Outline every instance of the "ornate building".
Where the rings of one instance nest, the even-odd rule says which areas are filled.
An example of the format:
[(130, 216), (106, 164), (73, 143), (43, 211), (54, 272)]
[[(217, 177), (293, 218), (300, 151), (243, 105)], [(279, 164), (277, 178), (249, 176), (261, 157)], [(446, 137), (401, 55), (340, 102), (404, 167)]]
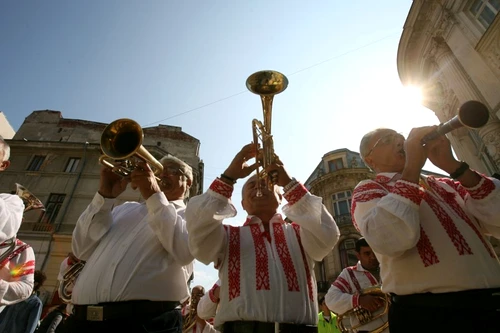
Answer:
[(458, 157), (466, 161), (475, 169), (486, 174), (491, 175), (500, 171), (500, 17), (500, 2), (492, 0), (414, 0), (405, 23), (398, 50), (397, 63), (400, 78), (403, 84), (421, 87), (424, 95), (424, 105), (434, 111), (440, 121), (444, 122), (454, 117), (460, 105), (469, 100), (479, 100), (490, 109), (490, 120), (486, 125), (478, 130), (461, 129), (453, 131), (448, 136)]
[[(44, 285), (44, 299), (48, 304), (57, 287), (57, 277), (61, 263), (71, 249), (71, 238), (77, 219), (90, 202), (98, 188), (101, 168), (99, 161), (101, 155), (100, 140), (102, 132), (107, 124), (88, 121), (63, 118), (60, 111), (36, 111), (29, 115), (11, 140), (6, 140), (11, 147), (11, 166), (0, 174), (0, 191), (8, 193), (16, 189), (16, 183), (21, 184), (43, 202), (46, 211), (32, 210), (25, 213), (18, 237), (32, 246), (36, 257), (36, 268), (46, 271), (47, 279)], [(178, 127), (160, 125), (155, 127), (143, 128), (144, 137), (143, 146), (157, 159), (170, 154), (182, 159), (193, 168), (194, 179), (190, 194), (194, 195), (202, 193), (203, 163), (199, 157), (199, 140), (185, 133)], [(142, 201), (140, 193), (129, 188), (118, 198), (122, 201)]]

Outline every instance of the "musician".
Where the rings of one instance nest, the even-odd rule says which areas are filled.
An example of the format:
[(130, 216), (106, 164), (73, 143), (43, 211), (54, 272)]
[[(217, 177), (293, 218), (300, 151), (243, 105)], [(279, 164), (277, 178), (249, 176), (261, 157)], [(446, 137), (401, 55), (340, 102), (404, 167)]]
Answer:
[[(353, 220), (376, 254), (381, 264), (382, 290), (392, 294), (392, 304), (389, 315), (389, 325), (392, 333), (421, 331), (423, 321), (427, 332), (497, 332), (500, 321), (500, 297), (492, 295), (500, 293), (500, 264), (486, 235), (500, 236), (500, 181), (480, 174), (470, 169), (466, 163), (458, 161), (453, 156), (449, 140), (443, 135), (422, 146), (422, 138), (437, 128), (433, 127), (413, 128), (407, 139), (392, 129), (377, 129), (365, 135), (361, 141), (360, 148), (361, 155), (365, 162), (377, 175), (375, 179), (360, 182), (354, 190), (352, 209)], [(441, 178), (422, 175), (421, 170), (427, 159), (450, 176)]]
[[(190, 297), (187, 282), (192, 272), (193, 257), (189, 251), (184, 216), (185, 206), (184, 202), (193, 180), (192, 168), (176, 157), (168, 156), (161, 160), (163, 167), (159, 183), (149, 165), (141, 161), (128, 178), (122, 178), (107, 168), (102, 168), (99, 189), (91, 203), (79, 218), (73, 233), (72, 250), (76, 257), (87, 261), (72, 290), (72, 302), (74, 306), (74, 315), (69, 317), (64, 326), (66, 332), (108, 332), (112, 331), (135, 332), (171, 330), (179, 333), (182, 328), (182, 317), (180, 309), (180, 301)], [(116, 199), (126, 188), (128, 182), (135, 189), (139, 190), (145, 202), (127, 202), (115, 207)]]
[[(21, 224), (25, 207), (23, 201), (18, 195), (2, 193), (0, 195), (0, 305), (7, 305), (19, 302), (27, 298), (32, 294), (34, 283), (35, 257), (32, 247), (16, 238), (16, 236)], [(10, 166), (10, 147), (0, 136), (0, 172), (4, 171)]]
[(200, 317), (197, 311), (200, 300), (206, 295), (204, 287), (199, 285), (192, 288), (191, 294), (190, 303), (186, 305), (185, 309), (183, 309), (184, 328), (183, 333), (220, 333), (208, 321)]
[[(322, 199), (309, 193), (304, 186), (289, 176), (280, 160), (272, 164), (266, 170), (278, 184), (271, 191), (263, 184), (261, 197), (257, 196), (257, 176), (250, 177), (243, 186), (242, 205), (248, 214), (245, 224), (238, 227), (223, 224), (223, 219), (237, 215), (230, 199), (236, 180), (247, 177), (257, 166), (257, 162), (249, 166), (246, 161), (256, 156), (255, 144), (248, 144), (241, 149), (223, 174), (213, 182), (207, 192), (191, 199), (186, 212), (190, 249), (196, 258), (206, 264), (214, 262), (221, 280), (219, 309), (215, 318), (215, 327), (223, 326), (223, 333), (240, 332), (274, 332), (279, 326), (280, 332), (317, 332), (317, 315), (318, 311), (316, 285), (313, 268), (315, 260), (321, 260), (335, 245), (339, 236), (339, 231), (332, 217), (322, 204)], [(278, 187), (283, 187), (288, 203), (282, 210), (294, 223), (285, 223), (281, 214), (277, 213), (282, 197)]]
[[(352, 309), (361, 308), (366, 310), (374, 314), (385, 305), (384, 301), (373, 295), (359, 295), (368, 288), (381, 285), (379, 267), (379, 263), (373, 251), (364, 238), (359, 238), (355, 244), (355, 249), (358, 260), (357, 265), (344, 268), (337, 278), (332, 284), (325, 297), (327, 307), (338, 314), (342, 314)], [(357, 331), (370, 331), (376, 328), (381, 327), (387, 322), (387, 314), (381, 318), (376, 319), (360, 326)], [(349, 317), (352, 326), (360, 324), (354, 314)], [(387, 329), (382, 332), (389, 332)]]

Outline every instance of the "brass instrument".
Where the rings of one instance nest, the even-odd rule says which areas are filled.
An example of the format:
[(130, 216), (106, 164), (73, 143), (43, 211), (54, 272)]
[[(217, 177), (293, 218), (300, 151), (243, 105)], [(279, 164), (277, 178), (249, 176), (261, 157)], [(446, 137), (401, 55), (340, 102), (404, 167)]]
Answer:
[(456, 116), (444, 123), (440, 124), (436, 130), (423, 137), (421, 141), (423, 145), (442, 135), (444, 135), (453, 130), (464, 126), (472, 129), (476, 129), (482, 127), (488, 122), (489, 116), (489, 110), (484, 104), (478, 101), (470, 100), (461, 105)]
[[(276, 158), (274, 151), (273, 140), (271, 133), (272, 106), (274, 95), (281, 93), (288, 87), (288, 80), (285, 75), (276, 71), (264, 70), (255, 73), (249, 76), (246, 81), (246, 85), (249, 90), (255, 94), (260, 95), (263, 109), (263, 123), (255, 118), (252, 122), (253, 136), (253, 141), (256, 151), (259, 152), (259, 138), (262, 146), (261, 164), (256, 170), (256, 174), (259, 179), (265, 178), (268, 189), (272, 190), (273, 184), (266, 173), (265, 168), (274, 162)], [(262, 196), (260, 180), (256, 183), (258, 187), (257, 196)], [(262, 172), (258, 169), (262, 167)]]
[(189, 311), (187, 315), (183, 318), (183, 327), (182, 329), (183, 333), (187, 333), (191, 332), (192, 328), (196, 325), (197, 321), (197, 309), (198, 303), (203, 295), (204, 295), (204, 290), (203, 288), (201, 292), (194, 292), (194, 287), (193, 290), (189, 303)]
[[(337, 320), (338, 325), (341, 332), (346, 333), (352, 333), (356, 332), (362, 326), (372, 321), (380, 318), (387, 314), (389, 309), (390, 302), (390, 298), (388, 294), (382, 292), (380, 286), (373, 286), (363, 290), (360, 296), (366, 295), (370, 295), (375, 296), (382, 300), (384, 303), (383, 311), (377, 310), (375, 314), (363, 308), (359, 307), (354, 308), (342, 314), (338, 315)], [(372, 333), (379, 333), (385, 330), (389, 326), (389, 322), (387, 321), (380, 326), (374, 329), (366, 331)], [(351, 316), (353, 316), (357, 319), (358, 323), (354, 325), (350, 324), (346, 326), (343, 321), (351, 319)]]
[(74, 286), (79, 275), (84, 267), (85, 263), (86, 262), (80, 261), (74, 264), (67, 269), (63, 276), (63, 280), (59, 284), (58, 290), (59, 298), (66, 304), (71, 302), (71, 298), (72, 292), (69, 288)]
[[(43, 211), (45, 210), (43, 203), (34, 195), (22, 185), (15, 182), (16, 188), (15, 194), (21, 198), (25, 206), (23, 213), (25, 213), (31, 210), (39, 209)], [(16, 244), (16, 236), (15, 236), (5, 241), (2, 247), (9, 247), (0, 257), (0, 264), (15, 250)]]
[[(136, 168), (138, 160), (144, 161), (148, 163), (157, 176), (162, 172), (163, 168), (162, 164), (153, 157), (142, 145), (144, 135), (141, 126), (133, 120), (125, 118), (118, 119), (107, 125), (102, 134), (100, 145), (104, 155), (100, 157), (99, 162), (103, 165), (111, 169), (115, 173), (126, 178)], [(159, 182), (160, 180), (158, 177), (156, 177)]]

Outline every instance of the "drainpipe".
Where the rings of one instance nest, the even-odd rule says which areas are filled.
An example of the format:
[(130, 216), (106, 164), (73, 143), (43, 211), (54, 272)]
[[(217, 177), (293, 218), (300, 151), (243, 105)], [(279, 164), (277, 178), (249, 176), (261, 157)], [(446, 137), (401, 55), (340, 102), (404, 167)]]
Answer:
[(82, 174), (86, 164), (87, 160), (87, 148), (90, 142), (84, 142), (84, 149), (82, 165), (76, 179), (68, 199), (68, 203), (64, 206), (63, 211), (56, 225), (54, 232), (52, 232), (49, 242), (47, 254), (45, 257), (40, 270), (44, 270), (50, 254), (52, 249), (53, 238), (53, 234), (59, 231), (59, 230), (72, 200), (73, 196)]

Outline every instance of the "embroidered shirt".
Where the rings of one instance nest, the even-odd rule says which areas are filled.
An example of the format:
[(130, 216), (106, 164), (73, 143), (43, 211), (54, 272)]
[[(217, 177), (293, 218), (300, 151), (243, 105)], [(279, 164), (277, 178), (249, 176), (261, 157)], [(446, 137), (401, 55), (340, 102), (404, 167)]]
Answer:
[(80, 217), (73, 232), (72, 249), (75, 257), (87, 261), (76, 282), (72, 292), (72, 303), (81, 305), (132, 300), (177, 301), (190, 297), (187, 282), (192, 270), (193, 258), (188, 247), (184, 213), (185, 207), (182, 201), (169, 202), (163, 193), (155, 193), (145, 203), (127, 202), (113, 208), (115, 200), (102, 198), (97, 192), (93, 200)]
[(239, 227), (222, 224), (224, 218), (235, 216), (236, 211), (230, 200), (233, 187), (219, 180), (215, 180), (207, 192), (190, 200), (186, 212), (190, 249), (197, 259), (206, 264), (213, 262), (218, 270), (221, 282), (219, 310), (216, 315), (214, 326), (218, 327), (227, 321), (236, 321), (240, 320), (270, 322), (292, 323), (316, 325), (318, 318), (316, 283), (313, 269), (315, 261), (322, 260), (327, 253), (332, 250), (339, 237), (339, 231), (332, 217), (322, 203), (322, 199), (309, 193), (301, 184), (296, 185), (284, 195), (288, 202), (283, 208), (283, 213), (295, 223), (285, 223), (281, 215), (277, 213), (269, 222), (269, 233), (265, 231), (262, 221), (255, 216), (249, 216), (246, 223)]
[[(358, 265), (344, 268), (338, 277), (332, 284), (325, 296), (325, 301), (328, 308), (338, 314), (342, 314), (354, 308), (359, 307), (359, 296), (362, 291), (370, 287), (380, 285), (380, 283), (373, 274), (363, 268), (359, 260), (357, 264)], [(376, 320), (359, 327), (358, 330), (362, 330), (370, 331), (378, 327), (381, 327), (388, 319), (386, 314), (385, 316)], [(350, 320), (352, 326), (360, 324), (354, 315), (349, 318), (345, 318), (344, 320)], [(380, 312), (384, 310), (376, 310)]]
[(366, 180), (359, 183), (354, 191), (352, 209), (353, 221), (377, 255), (381, 265), (381, 277), (383, 282), (382, 291), (403, 295), (430, 292), (437, 293), (486, 288), (500, 287), (500, 264), (486, 235), (500, 236), (500, 181), (480, 175), (482, 180), (474, 188), (465, 188), (460, 183), (448, 178), (438, 178), (422, 176), (423, 182), (422, 186), (400, 179), (402, 175), (393, 173), (381, 173), (373, 180)]
[(215, 316), (218, 308), (219, 300), (214, 294), (214, 291), (218, 286), (219, 288), (221, 283), (219, 278), (214, 284), (210, 290), (203, 296), (200, 299), (197, 306), (197, 313), (200, 318), (207, 320), (212, 320)]

